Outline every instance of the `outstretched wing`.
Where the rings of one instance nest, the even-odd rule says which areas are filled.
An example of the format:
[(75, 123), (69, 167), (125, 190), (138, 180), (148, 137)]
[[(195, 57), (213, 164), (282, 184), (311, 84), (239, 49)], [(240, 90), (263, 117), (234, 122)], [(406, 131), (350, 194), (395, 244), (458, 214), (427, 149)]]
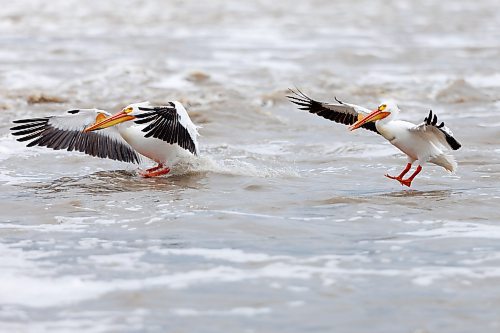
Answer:
[(196, 126), (192, 122), (185, 109), (180, 102), (169, 102), (168, 105), (164, 106), (138, 107), (143, 113), (135, 115), (136, 118), (135, 123), (140, 124), (147, 124), (147, 126), (141, 130), (146, 133), (144, 137), (153, 137), (167, 142), (171, 144), (177, 144), (197, 156), (199, 152), (197, 138), (198, 134)]
[[(287, 96), (291, 102), (299, 106), (299, 109), (304, 110), (341, 124), (347, 125), (351, 125), (371, 112), (367, 109), (357, 105), (342, 102), (335, 98), (338, 104), (332, 104), (320, 102), (312, 99), (303, 93), (298, 88), (297, 91), (290, 89), (289, 90), (294, 96)], [(370, 122), (360, 127), (372, 131), (380, 134), (377, 130), (374, 122)]]
[(453, 136), (453, 134), (450, 129), (445, 126), (443, 121), (438, 126), (437, 124), (438, 120), (436, 115), (430, 110), (429, 114), (424, 120), (424, 122), (410, 129), (413, 132), (417, 132), (422, 135), (426, 136), (430, 141), (438, 142), (440, 144), (453, 150), (457, 150), (462, 146)]
[(140, 158), (133, 148), (126, 143), (120, 135), (115, 127), (111, 127), (95, 132), (83, 132), (83, 129), (92, 124), (100, 118), (104, 118), (111, 115), (103, 110), (92, 109), (67, 110), (67, 114), (59, 116), (51, 116), (39, 118), (24, 119), (12, 121), (18, 125), (11, 128), (12, 134), (19, 137), (16, 141), (30, 141), (26, 146), (42, 146), (58, 150), (64, 149), (68, 151), (80, 151), (92, 156), (111, 159), (125, 162), (140, 163)]

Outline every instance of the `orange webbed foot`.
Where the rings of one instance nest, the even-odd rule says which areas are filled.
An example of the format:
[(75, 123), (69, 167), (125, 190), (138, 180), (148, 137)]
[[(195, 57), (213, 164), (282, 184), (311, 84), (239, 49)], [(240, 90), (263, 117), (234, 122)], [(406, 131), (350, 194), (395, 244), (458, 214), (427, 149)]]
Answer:
[(142, 177), (147, 178), (157, 177), (158, 176), (168, 174), (170, 171), (170, 169), (166, 167), (165, 168), (158, 170), (150, 172), (142, 172), (141, 175)]
[(150, 178), (162, 175), (168, 174), (170, 171), (170, 169), (169, 168), (164, 166), (161, 164), (158, 165), (158, 166), (144, 170), (139, 171), (139, 175), (145, 178)]
[(396, 176), (391, 176), (387, 174), (385, 176), (388, 178), (399, 181), (401, 185), (403, 185), (409, 187), (411, 186), (412, 180), (413, 179), (402, 179), (402, 177)]
[(398, 180), (401, 184), (402, 185), (409, 187), (411, 187), (412, 180), (410, 179), (398, 179)]

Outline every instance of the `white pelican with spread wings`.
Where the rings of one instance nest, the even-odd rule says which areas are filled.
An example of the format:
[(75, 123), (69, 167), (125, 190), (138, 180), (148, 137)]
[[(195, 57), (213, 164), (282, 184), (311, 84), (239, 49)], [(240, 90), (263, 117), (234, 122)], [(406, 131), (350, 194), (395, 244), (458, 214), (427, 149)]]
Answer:
[[(403, 185), (410, 187), (413, 180), (422, 169), (422, 165), (428, 162), (438, 165), (451, 172), (455, 172), (457, 165), (454, 157), (446, 152), (450, 150), (458, 150), (462, 145), (454, 138), (450, 129), (445, 126), (443, 122), (438, 124), (437, 116), (430, 111), (424, 122), (418, 125), (397, 119), (400, 111), (399, 107), (393, 102), (385, 102), (381, 104), (373, 111), (357, 105), (342, 102), (336, 99), (337, 103), (326, 103), (313, 100), (297, 89), (297, 91), (289, 90), (293, 95), (287, 96), (294, 104), (298, 105), (299, 109), (307, 111), (338, 123), (349, 125), (351, 131), (359, 128), (363, 128), (378, 133), (408, 156), (408, 162), (406, 168), (397, 176), (386, 175), (386, 177), (397, 180)], [(410, 170), (414, 162), (418, 165), (412, 175), (405, 179), (403, 178)]]
[(12, 134), (19, 137), (17, 141), (29, 141), (28, 146), (43, 146), (57, 150), (80, 151), (92, 156), (139, 164), (142, 155), (156, 162), (158, 166), (139, 172), (143, 177), (153, 177), (169, 173), (171, 167), (186, 150), (195, 155), (199, 155), (197, 126), (193, 124), (186, 110), (180, 102), (175, 101), (163, 106), (153, 106), (148, 102), (130, 104), (119, 112), (113, 115), (105, 111), (97, 109), (77, 109), (68, 111), (62, 115), (17, 120), (13, 122), (17, 125), (11, 128)]

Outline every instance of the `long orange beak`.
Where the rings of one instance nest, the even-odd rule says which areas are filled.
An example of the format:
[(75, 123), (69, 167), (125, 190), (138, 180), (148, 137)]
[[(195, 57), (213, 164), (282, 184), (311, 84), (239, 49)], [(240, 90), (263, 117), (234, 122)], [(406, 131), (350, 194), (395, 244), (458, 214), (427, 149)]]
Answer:
[(349, 130), (352, 131), (360, 127), (369, 122), (374, 122), (378, 120), (382, 119), (390, 115), (390, 112), (387, 112), (381, 111), (377, 109), (372, 112), (365, 117), (359, 120), (353, 124), (349, 127)]
[(134, 116), (130, 115), (123, 111), (120, 112), (101, 121), (97, 121), (93, 124), (84, 129), (83, 132), (88, 132), (97, 130), (102, 129), (116, 125), (123, 122), (131, 120), (136, 118)]

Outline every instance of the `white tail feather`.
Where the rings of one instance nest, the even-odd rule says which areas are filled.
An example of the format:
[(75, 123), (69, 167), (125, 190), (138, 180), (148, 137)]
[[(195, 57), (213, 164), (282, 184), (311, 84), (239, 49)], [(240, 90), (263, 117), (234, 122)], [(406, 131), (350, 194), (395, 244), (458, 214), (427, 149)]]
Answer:
[(454, 156), (446, 154), (441, 154), (430, 159), (430, 162), (435, 164), (441, 166), (450, 172), (453, 173), (456, 171), (458, 166)]

